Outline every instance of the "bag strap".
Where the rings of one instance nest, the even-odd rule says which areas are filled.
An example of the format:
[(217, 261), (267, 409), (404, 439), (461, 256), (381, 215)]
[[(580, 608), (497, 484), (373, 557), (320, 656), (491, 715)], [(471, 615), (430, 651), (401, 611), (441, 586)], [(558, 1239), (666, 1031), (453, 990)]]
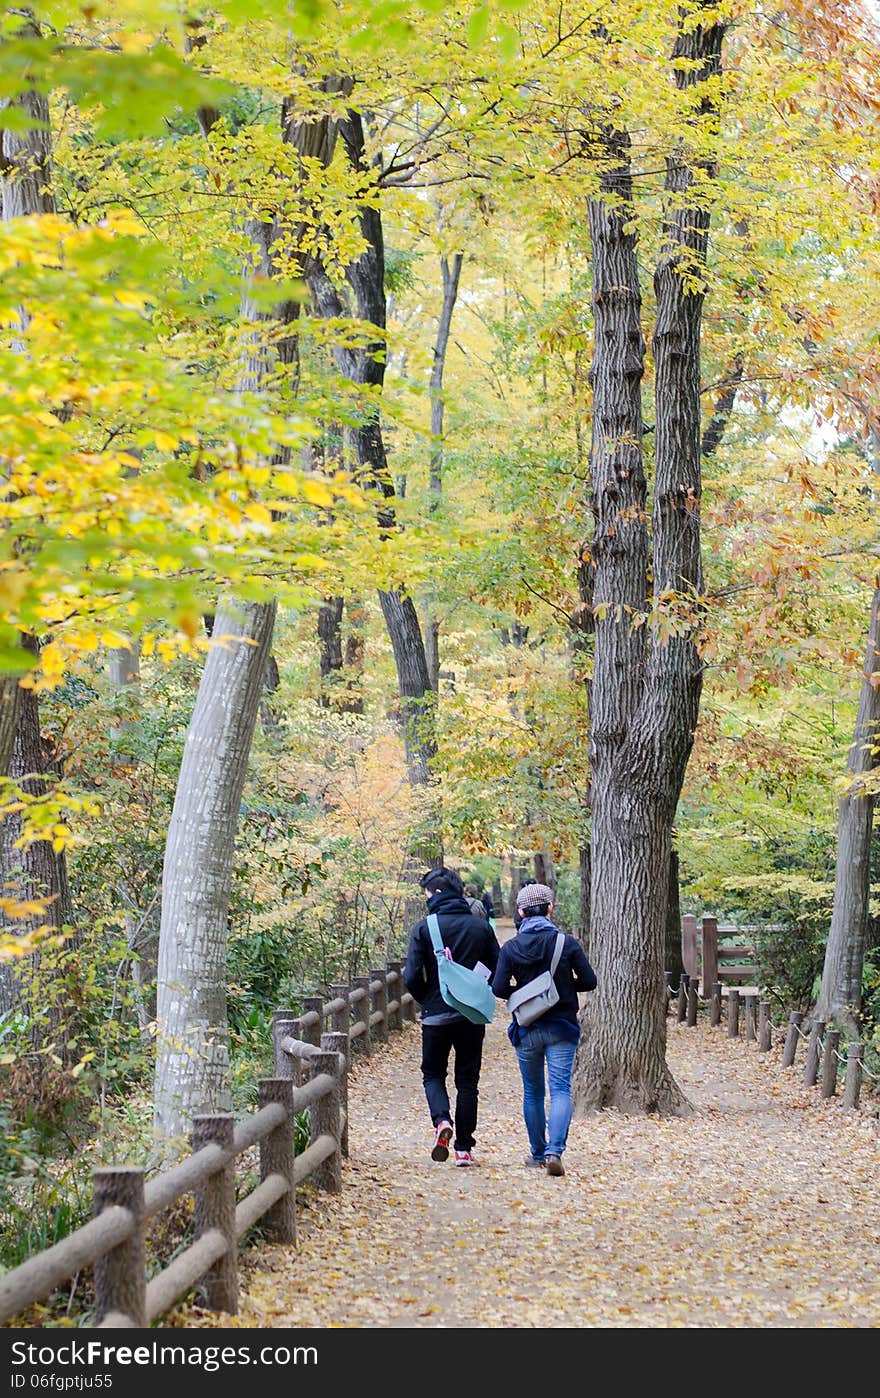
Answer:
[(438, 916), (434, 913), (429, 913), (426, 920), (433, 947), (438, 956), (445, 955), (445, 948), (440, 930)]
[(560, 960), (564, 944), (564, 934), (558, 931), (553, 955), (550, 967), (550, 975), (554, 976)]

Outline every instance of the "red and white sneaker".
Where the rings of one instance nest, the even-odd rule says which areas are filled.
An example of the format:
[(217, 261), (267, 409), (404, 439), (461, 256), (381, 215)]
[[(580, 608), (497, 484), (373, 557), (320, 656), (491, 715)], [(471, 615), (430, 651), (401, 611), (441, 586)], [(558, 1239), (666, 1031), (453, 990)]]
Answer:
[(447, 1161), (449, 1154), (449, 1144), (453, 1135), (453, 1125), (447, 1120), (442, 1120), (435, 1128), (434, 1144), (431, 1153), (432, 1161)]
[(478, 1164), (471, 1150), (455, 1150), (455, 1155), (454, 1164), (457, 1166), (473, 1166)]

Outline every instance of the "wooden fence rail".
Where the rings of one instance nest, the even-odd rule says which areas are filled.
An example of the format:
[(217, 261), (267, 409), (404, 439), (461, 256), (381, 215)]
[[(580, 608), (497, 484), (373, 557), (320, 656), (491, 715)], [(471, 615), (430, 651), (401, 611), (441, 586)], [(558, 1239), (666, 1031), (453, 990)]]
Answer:
[[(141, 1167), (107, 1167), (93, 1172), (94, 1219), (59, 1242), (0, 1277), (0, 1322), (9, 1320), (90, 1265), (94, 1270), (97, 1327), (101, 1328), (142, 1328), (166, 1312), (197, 1284), (201, 1284), (207, 1309), (235, 1314), (239, 1306), (238, 1243), (260, 1219), (271, 1242), (296, 1243), (296, 1186), (309, 1179), (316, 1188), (336, 1192), (341, 1188), (341, 1163), (348, 1150), (348, 1072), (352, 1050), (370, 1053), (374, 1037), (378, 1043), (416, 1017), (416, 1004), (404, 988), (400, 962), (392, 962), (347, 986), (332, 986), (333, 999), (307, 998), (303, 1015), (277, 1009), (273, 1018), (276, 1077), (259, 1081), (259, 1110), (239, 1123), (224, 1113), (194, 1118), (191, 1155), (146, 1183)], [(145, 1223), (190, 1193), (194, 1196), (195, 1240), (154, 1277), (147, 1279)], [(236, 1202), (235, 1161), (257, 1143), (260, 1148), (260, 1182), (243, 1200)], [(295, 1116), (309, 1110), (311, 1142), (302, 1152), (295, 1154)], [(325, 1034), (323, 1027), (328, 1018), (334, 1027)]]
[[(688, 915), (682, 921), (682, 941), (685, 969), (676, 988), (672, 985), (672, 973), (666, 972), (667, 1013), (674, 1004), (678, 1022), (693, 1026), (698, 1023), (698, 1007), (705, 1004), (710, 1027), (717, 1027), (722, 1022), (722, 997), (727, 1001), (726, 1025), (728, 1037), (756, 1043), (758, 1052), (765, 1053), (771, 1050), (773, 1037), (770, 1002), (760, 998), (760, 988), (755, 985), (723, 986), (720, 979), (706, 983), (701, 972), (714, 967), (717, 978), (725, 974), (713, 959), (713, 951), (718, 932), (738, 930), (719, 928), (715, 918), (702, 918), (702, 950), (698, 950), (696, 919)], [(858, 1041), (850, 1041), (843, 1056), (840, 1051), (841, 1033), (819, 1020), (807, 1021), (804, 1012), (792, 1010), (789, 1015), (782, 1047), (781, 1067), (796, 1068), (797, 1049), (802, 1039), (807, 1046), (802, 1078), (805, 1086), (819, 1086), (820, 1096), (826, 1099), (836, 1096), (840, 1071), (845, 1073), (843, 1107), (847, 1110), (858, 1109), (864, 1076), (880, 1083), (880, 1076), (869, 1071), (864, 1063), (865, 1045)], [(737, 971), (755, 979), (758, 968), (737, 967)], [(731, 949), (739, 956), (748, 950), (743, 945)]]

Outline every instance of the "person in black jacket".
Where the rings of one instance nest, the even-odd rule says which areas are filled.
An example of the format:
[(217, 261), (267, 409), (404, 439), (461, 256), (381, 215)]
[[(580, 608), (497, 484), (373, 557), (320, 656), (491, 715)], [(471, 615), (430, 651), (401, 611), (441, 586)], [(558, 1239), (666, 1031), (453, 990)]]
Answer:
[[(475, 1164), (473, 1153), (477, 1116), (478, 1090), (485, 1026), (475, 1024), (447, 1005), (440, 991), (436, 954), (425, 918), (411, 932), (403, 974), (406, 987), (421, 1007), (422, 1045), (421, 1069), (426, 1099), (435, 1131), (431, 1159), (445, 1162), (453, 1136), (452, 1116), (446, 1082), (450, 1055), (454, 1051), (456, 1100), (453, 1150), (457, 1167)], [(500, 947), (487, 919), (474, 915), (465, 899), (462, 882), (456, 871), (438, 867), (425, 875), (419, 882), (426, 895), (428, 912), (437, 914), (442, 939), (453, 960), (471, 969), (483, 967), (490, 977), (497, 967)]]
[[(562, 1161), (572, 1115), (571, 1076), (580, 1033), (578, 992), (595, 990), (597, 978), (578, 940), (564, 933), (564, 943), (553, 979), (559, 994), (559, 1002), (525, 1028), (512, 1019), (507, 1033), (516, 1051), (523, 1083), (523, 1114), (530, 1147), (526, 1165), (545, 1168), (548, 1175), (561, 1176), (565, 1173)], [(553, 891), (547, 886), (532, 881), (521, 888), (517, 896), (515, 918), (518, 934), (503, 945), (491, 987), (497, 997), (508, 1000), (515, 990), (549, 970), (559, 930), (550, 920), (553, 904)], [(550, 1100), (549, 1120), (545, 1108), (545, 1067)]]

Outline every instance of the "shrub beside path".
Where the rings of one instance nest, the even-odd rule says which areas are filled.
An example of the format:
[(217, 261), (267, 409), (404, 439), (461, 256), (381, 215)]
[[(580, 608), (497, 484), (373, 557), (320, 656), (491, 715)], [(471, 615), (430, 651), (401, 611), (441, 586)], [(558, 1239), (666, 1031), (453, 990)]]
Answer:
[(343, 1194), (300, 1193), (297, 1249), (259, 1244), (243, 1256), (243, 1312), (231, 1321), (185, 1305), (166, 1323), (175, 1326), (372, 1328), (381, 1327), (877, 1327), (880, 1322), (880, 1189), (876, 1101), (855, 1114), (801, 1086), (799, 1072), (779, 1068), (780, 1050), (761, 1055), (754, 1044), (727, 1040), (726, 1030), (669, 1023), (669, 1060), (697, 1110), (689, 1119), (633, 1118), (606, 1110), (572, 1123), (563, 1179), (526, 1168), (519, 1071), (506, 1034), (508, 1015), (502, 1005), (487, 1032), (476, 1150), (481, 1165), (465, 1169), (430, 1161), (432, 1131), (419, 1077), (419, 1027), (409, 1027), (354, 1068), (350, 1083), (351, 1157), (343, 1166)]

